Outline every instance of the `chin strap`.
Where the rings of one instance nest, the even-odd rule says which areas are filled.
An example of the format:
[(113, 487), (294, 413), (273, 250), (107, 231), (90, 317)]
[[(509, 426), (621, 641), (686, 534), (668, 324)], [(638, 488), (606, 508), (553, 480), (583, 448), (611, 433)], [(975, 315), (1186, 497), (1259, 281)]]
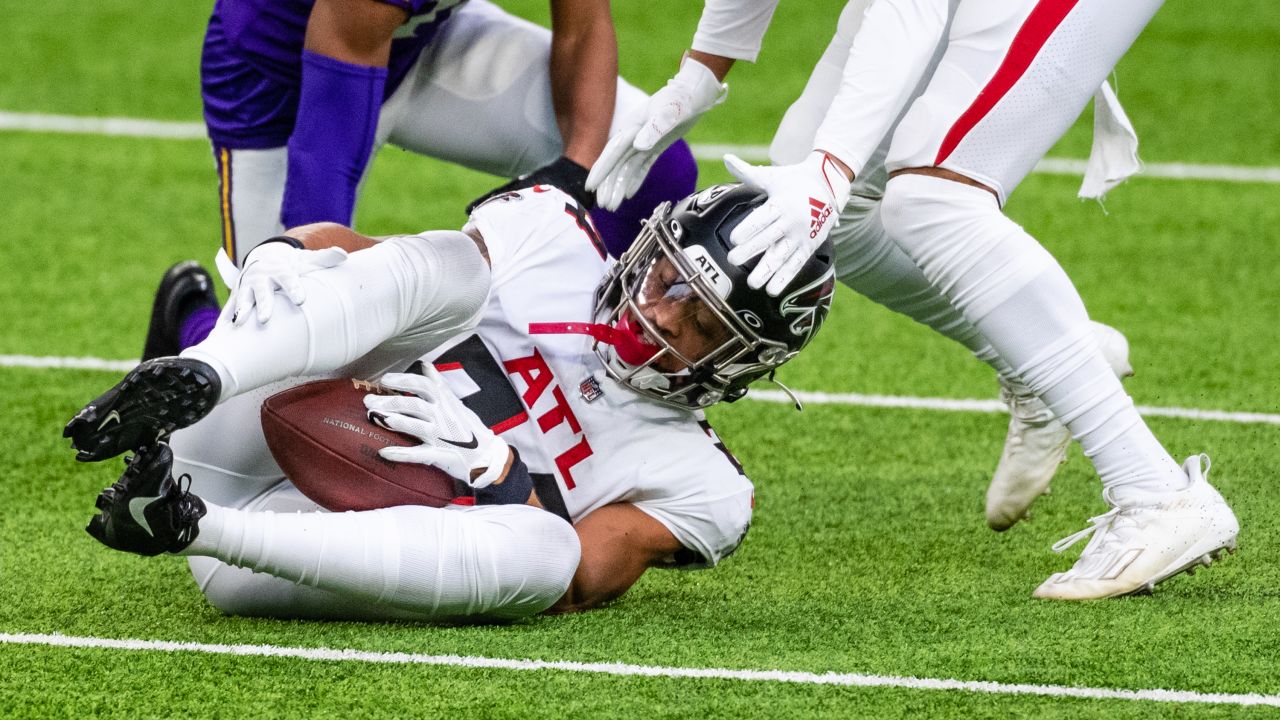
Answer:
[(776, 370), (772, 370), (767, 377), (766, 380), (778, 386), (791, 400), (794, 406), (797, 411), (803, 411), (803, 404), (793, 391), (775, 378)]

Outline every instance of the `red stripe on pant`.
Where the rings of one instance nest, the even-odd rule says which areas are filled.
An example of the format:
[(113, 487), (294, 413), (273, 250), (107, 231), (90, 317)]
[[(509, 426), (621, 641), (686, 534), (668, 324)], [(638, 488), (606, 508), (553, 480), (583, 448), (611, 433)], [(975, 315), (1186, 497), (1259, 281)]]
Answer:
[(1053, 33), (1079, 0), (1040, 0), (1016, 34), (1003, 61), (992, 78), (944, 137), (934, 164), (939, 165), (946, 160), (968, 133), (1001, 100), (1023, 75)]

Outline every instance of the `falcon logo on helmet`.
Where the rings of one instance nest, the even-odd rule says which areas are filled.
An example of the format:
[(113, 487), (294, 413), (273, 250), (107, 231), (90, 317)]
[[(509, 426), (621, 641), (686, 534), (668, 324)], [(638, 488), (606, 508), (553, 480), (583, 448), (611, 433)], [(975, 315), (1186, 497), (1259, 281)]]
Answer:
[(817, 279), (784, 298), (779, 308), (784, 317), (793, 318), (789, 328), (792, 334), (803, 337), (802, 346), (808, 343), (815, 331), (823, 322), (829, 310), (835, 289), (834, 268), (824, 276)]

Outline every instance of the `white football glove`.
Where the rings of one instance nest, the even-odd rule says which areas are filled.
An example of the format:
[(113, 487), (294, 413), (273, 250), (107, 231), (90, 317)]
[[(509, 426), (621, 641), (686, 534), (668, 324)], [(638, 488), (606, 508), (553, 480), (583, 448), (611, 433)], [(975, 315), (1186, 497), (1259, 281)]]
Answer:
[(728, 87), (718, 81), (711, 70), (698, 61), (685, 56), (677, 73), (643, 105), (636, 107), (619, 122), (620, 130), (608, 143), (591, 169), (586, 181), (586, 191), (596, 191), (598, 207), (612, 211), (638, 190), (656, 159), (695, 124), (699, 117), (726, 98)]
[(381, 449), (378, 454), (390, 461), (434, 466), (478, 489), (486, 487), (504, 477), (511, 451), (507, 443), (496, 435), (454, 395), (437, 370), (425, 363), (425, 375), (390, 373), (383, 376), (379, 382), (384, 387), (413, 394), (409, 396), (366, 395), (364, 401), (371, 421), (390, 430), (408, 435), (420, 440), (422, 444), (412, 447), (391, 446)]
[(736, 266), (764, 253), (748, 277), (748, 286), (757, 289), (765, 285), (769, 295), (778, 296), (790, 283), (836, 225), (839, 213), (850, 197), (850, 181), (825, 152), (814, 151), (801, 163), (774, 167), (750, 165), (731, 153), (725, 156), (726, 167), (742, 183), (768, 192), (768, 200), (749, 214), (730, 234), (730, 241), (734, 246), (727, 259)]
[(343, 249), (335, 247), (318, 250), (302, 250), (283, 242), (267, 242), (250, 251), (222, 314), (224, 318), (230, 318), (234, 326), (243, 326), (255, 308), (259, 323), (267, 323), (272, 313), (275, 292), (280, 291), (295, 305), (301, 305), (307, 298), (300, 277), (314, 270), (335, 267), (346, 260), (347, 254)]

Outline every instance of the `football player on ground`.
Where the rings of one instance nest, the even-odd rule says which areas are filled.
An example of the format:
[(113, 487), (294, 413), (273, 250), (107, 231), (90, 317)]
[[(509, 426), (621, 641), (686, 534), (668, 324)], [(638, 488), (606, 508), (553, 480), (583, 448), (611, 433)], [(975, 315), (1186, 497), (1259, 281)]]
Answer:
[(1008, 196), (1071, 124), (1161, 4), (1161, 0), (1114, 3), (1099, 0), (873, 0), (864, 14), (844, 60), (839, 88), (823, 114), (806, 157), (792, 164), (765, 168), (726, 158), (738, 179), (769, 192), (770, 200), (735, 229), (731, 262), (755, 262), (748, 283), (777, 293), (832, 229), (828, 210), (848, 202), (852, 181), (874, 169), (873, 158), (882, 147), (889, 177), (879, 209), (882, 228), (931, 284), (989, 344), (1001, 363), (1069, 429), (1099, 472), (1109, 511), (1053, 547), (1059, 551), (1092, 535), (1074, 568), (1046, 579), (1033, 593), (1039, 598), (1090, 599), (1137, 593), (1234, 548), (1239, 523), (1219, 493), (1207, 482), (1208, 456), (1194, 454), (1179, 466), (1141, 419), (1100, 349), (1078, 291), (1051, 254), (1000, 210)]
[[(121, 480), (101, 494), (88, 532), (111, 548), (152, 556), (164, 552), (186, 555), (200, 588), (216, 607), (233, 614), (320, 618), (433, 619), (472, 616), (508, 618), (593, 607), (621, 595), (649, 567), (710, 567), (733, 551), (744, 538), (752, 513), (753, 487), (705, 421), (703, 407), (744, 396), (750, 382), (770, 374), (808, 343), (826, 316), (835, 284), (830, 253), (819, 250), (778, 298), (746, 286), (747, 272), (727, 263), (729, 233), (765, 196), (743, 186), (717, 186), (657, 210), (621, 261), (611, 263), (580, 205), (557, 189), (541, 185), (495, 197), (476, 208), (463, 232), (439, 231), (374, 241), (335, 224), (308, 225), (251, 252), (223, 316), (208, 339), (176, 356), (147, 361), (77, 415), (66, 428), (82, 460), (98, 460), (135, 449)], [(365, 406), (382, 426), (419, 438), (421, 446), (381, 451), (390, 461), (436, 465), (477, 488), (475, 506), (409, 506), (345, 513), (322, 512), (285, 479), (266, 448), (257, 414), (265, 396), (317, 374), (376, 379), (406, 396), (369, 395)], [(426, 374), (393, 373), (428, 350)]]
[[(929, 281), (912, 260), (888, 235), (881, 220), (880, 204), (889, 175), (882, 165), (889, 145), (886, 138), (848, 189), (810, 209), (823, 233), (830, 231), (836, 250), (838, 279), (852, 289), (957, 341), (997, 372), (1001, 397), (1011, 411), (1007, 438), (987, 492), (986, 516), (989, 527), (1003, 532), (1028, 515), (1033, 502), (1047, 491), (1072, 439), (1069, 431), (1019, 378), (982, 335)], [(699, 117), (724, 99), (723, 79), (737, 60), (754, 60), (776, 4), (776, 0), (708, 0), (692, 44), (675, 77), (648, 102), (620, 120), (621, 131), (613, 137), (588, 177), (587, 188), (596, 191), (601, 207), (615, 207), (645, 181), (645, 168), (692, 127)], [(845, 62), (870, 0), (851, 0), (841, 13), (834, 38), (815, 67), (801, 97), (789, 108), (773, 140), (769, 155), (776, 165), (799, 163), (809, 155), (817, 131), (839, 87)], [(1097, 113), (1110, 119), (1095, 132), (1095, 147), (1082, 197), (1096, 197), (1136, 169), (1136, 136), (1109, 88), (1099, 92)], [(1132, 375), (1127, 341), (1119, 331), (1098, 322), (1091, 326), (1108, 364), (1119, 377)], [(752, 170), (736, 158), (728, 162), (731, 171), (746, 179)], [(941, 57), (941, 45), (929, 63), (933, 67)], [(835, 214), (834, 231), (827, 222)]]
[[(567, 189), (586, 206), (591, 196), (582, 189), (589, 167), (607, 140), (614, 112), (643, 104), (645, 95), (617, 77), (617, 49), (608, 0), (552, 0), (552, 32), (510, 15), (483, 0), (217, 0), (208, 26), (200, 65), (204, 114), (218, 173), (223, 249), (238, 266), (253, 247), (287, 228), (324, 220), (350, 225), (359, 185), (370, 159), (384, 143), (504, 177), (528, 176), (507, 189), (546, 181)], [(144, 357), (172, 354), (205, 336), (218, 316), (210, 278), (194, 263), (174, 266), (162, 282)], [(683, 142), (661, 156), (653, 178), (628, 205), (591, 211), (598, 230), (611, 249), (619, 253), (658, 203), (683, 197), (695, 189), (696, 164)]]

